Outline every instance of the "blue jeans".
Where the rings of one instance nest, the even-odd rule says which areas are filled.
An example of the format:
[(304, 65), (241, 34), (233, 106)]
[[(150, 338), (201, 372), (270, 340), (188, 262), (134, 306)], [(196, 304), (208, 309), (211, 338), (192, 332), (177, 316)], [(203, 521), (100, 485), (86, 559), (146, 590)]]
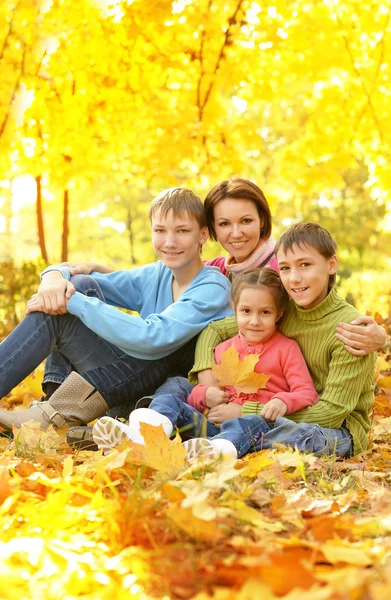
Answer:
[[(56, 347), (49, 355), (46, 359), (45, 363), (44, 376), (42, 383), (43, 392), (45, 390), (45, 383), (52, 382), (61, 384), (74, 369), (73, 365), (71, 363)], [(105, 298), (99, 285), (92, 277), (83, 275), (76, 275), (71, 278), (71, 281), (77, 291), (87, 296), (99, 298), (101, 301), (105, 302)]]
[(352, 439), (348, 430), (343, 427), (339, 429), (328, 429), (315, 424), (302, 423), (298, 424), (284, 417), (277, 418), (275, 423), (271, 423), (256, 415), (247, 415), (228, 421), (222, 425), (216, 438), (222, 438), (230, 441), (235, 445), (239, 458), (248, 453), (270, 448), (277, 443), (284, 444), (304, 452), (312, 452), (318, 455), (328, 455), (335, 454), (340, 457), (349, 457), (353, 455), (353, 448)]
[(152, 394), (148, 396), (144, 396), (137, 402), (138, 406), (149, 406), (153, 399), (161, 395), (173, 395), (180, 399), (182, 402), (186, 403), (189, 395), (194, 387), (186, 377), (178, 376), (171, 376)]
[(82, 323), (80, 319), (71, 314), (59, 315), (48, 315), (39, 311), (28, 315), (0, 345), (0, 397), (4, 396), (27, 376), (56, 348), (67, 360), (78, 373), (100, 392), (110, 407), (116, 409), (112, 414), (116, 416), (127, 416), (141, 396), (153, 393), (166, 379), (171, 373), (186, 375), (192, 366), (194, 359), (195, 339), (189, 341), (185, 346), (168, 356), (158, 360), (144, 360), (132, 357), (97, 335)]
[(178, 428), (182, 438), (199, 437), (212, 437), (217, 435), (220, 431), (217, 427), (207, 420), (205, 416), (194, 408), (186, 403), (180, 398), (172, 394), (162, 394), (154, 397), (149, 407), (170, 419), (173, 426)]

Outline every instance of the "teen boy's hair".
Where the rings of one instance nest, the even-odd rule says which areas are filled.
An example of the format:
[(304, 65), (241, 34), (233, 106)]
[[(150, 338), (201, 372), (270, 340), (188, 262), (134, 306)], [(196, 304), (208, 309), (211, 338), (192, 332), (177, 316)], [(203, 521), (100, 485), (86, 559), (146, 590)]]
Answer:
[(192, 191), (188, 189), (179, 187), (174, 187), (162, 191), (152, 202), (149, 209), (149, 217), (151, 221), (158, 209), (161, 217), (165, 218), (169, 210), (172, 209), (174, 218), (182, 217), (186, 212), (188, 216), (196, 220), (201, 229), (207, 226), (204, 207), (199, 197)]
[[(285, 254), (288, 250), (292, 250), (293, 246), (296, 245), (300, 248), (307, 247), (314, 247), (324, 258), (329, 259), (333, 257), (337, 251), (337, 243), (329, 232), (318, 224), (311, 222), (306, 223), (301, 223), (293, 225), (284, 232), (281, 237), (277, 240), (275, 248), (275, 255), (281, 247)], [(336, 279), (336, 273), (329, 276), (329, 290), (335, 285)]]
[(237, 177), (232, 177), (228, 180), (225, 180), (218, 183), (210, 190), (206, 197), (204, 202), (207, 224), (209, 231), (210, 238), (215, 241), (217, 240), (214, 222), (214, 210), (217, 203), (225, 199), (249, 200), (254, 204), (258, 212), (262, 225), (260, 235), (260, 239), (266, 239), (271, 236), (272, 224), (272, 219), (270, 209), (266, 199), (261, 189), (255, 184), (249, 180)]
[(266, 267), (265, 268), (252, 270), (246, 273), (234, 276), (231, 291), (231, 298), (234, 309), (236, 309), (242, 290), (249, 287), (257, 289), (261, 287), (267, 287), (273, 296), (276, 304), (277, 311), (283, 313), (287, 308), (289, 301), (289, 297), (282, 283), (278, 273), (274, 270)]

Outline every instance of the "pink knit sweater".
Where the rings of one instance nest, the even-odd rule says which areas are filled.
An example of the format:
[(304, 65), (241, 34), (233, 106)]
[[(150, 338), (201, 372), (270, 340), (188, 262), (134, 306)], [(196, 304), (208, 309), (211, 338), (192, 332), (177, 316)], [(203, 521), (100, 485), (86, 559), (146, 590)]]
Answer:
[[(254, 368), (255, 372), (270, 375), (265, 387), (252, 394), (237, 393), (232, 386), (226, 386), (226, 390), (230, 392), (230, 401), (241, 405), (250, 401), (264, 404), (274, 398), (278, 398), (287, 404), (287, 415), (315, 403), (318, 396), (302, 354), (298, 345), (295, 341), (286, 337), (277, 331), (265, 342), (257, 345), (249, 344), (241, 333), (236, 336), (218, 345), (215, 350), (215, 362), (220, 365), (222, 353), (233, 345), (238, 352), (240, 360), (249, 354), (259, 354), (259, 360)], [(196, 385), (186, 402), (201, 412), (206, 409), (205, 396), (208, 385)]]

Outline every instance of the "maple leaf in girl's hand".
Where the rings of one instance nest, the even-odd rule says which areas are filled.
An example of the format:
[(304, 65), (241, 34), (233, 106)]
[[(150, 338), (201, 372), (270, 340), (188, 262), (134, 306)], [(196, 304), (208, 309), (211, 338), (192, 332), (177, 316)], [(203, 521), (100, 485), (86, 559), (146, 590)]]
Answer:
[(250, 354), (241, 360), (235, 346), (231, 346), (222, 353), (220, 365), (213, 364), (212, 369), (213, 375), (218, 379), (217, 386), (233, 386), (237, 393), (243, 393), (247, 394), (256, 392), (260, 389), (266, 387), (266, 383), (271, 376), (254, 372), (254, 369), (259, 360), (259, 355)]

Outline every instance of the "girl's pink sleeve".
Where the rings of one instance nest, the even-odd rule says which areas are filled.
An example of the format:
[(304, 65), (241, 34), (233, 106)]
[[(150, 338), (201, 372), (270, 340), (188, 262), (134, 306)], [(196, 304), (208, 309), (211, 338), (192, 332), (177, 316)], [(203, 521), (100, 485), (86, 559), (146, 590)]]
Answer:
[(298, 344), (292, 340), (289, 340), (289, 343), (283, 353), (284, 360), (282, 366), (284, 375), (288, 384), (290, 392), (278, 392), (270, 399), (278, 398), (286, 403), (288, 409), (286, 414), (289, 414), (306, 407), (315, 404), (318, 399), (318, 395), (315, 388), (307, 366)]
[(187, 404), (193, 407), (199, 411), (199, 412), (203, 412), (206, 408), (206, 392), (209, 386), (200, 384), (195, 386), (189, 396), (188, 395)]

